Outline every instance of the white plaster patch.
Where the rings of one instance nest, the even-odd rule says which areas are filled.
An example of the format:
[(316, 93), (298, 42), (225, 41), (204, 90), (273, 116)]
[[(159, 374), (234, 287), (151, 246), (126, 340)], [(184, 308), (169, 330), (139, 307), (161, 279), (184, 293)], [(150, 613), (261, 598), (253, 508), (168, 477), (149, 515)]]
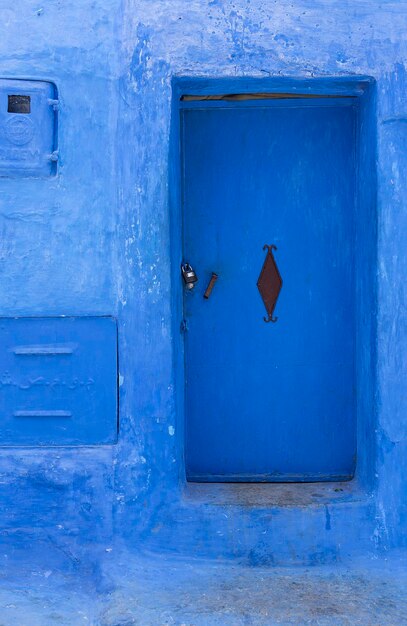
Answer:
[(168, 428), (168, 432), (170, 436), (174, 436), (175, 432), (175, 429), (171, 424)]

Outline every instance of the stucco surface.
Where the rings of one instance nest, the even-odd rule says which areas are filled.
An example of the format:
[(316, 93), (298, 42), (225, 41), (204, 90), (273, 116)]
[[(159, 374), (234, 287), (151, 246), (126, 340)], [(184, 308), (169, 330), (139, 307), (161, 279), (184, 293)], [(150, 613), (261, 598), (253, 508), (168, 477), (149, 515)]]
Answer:
[(365, 625), (390, 626), (407, 623), (407, 585), (405, 561), (397, 554), (390, 561), (364, 560), (354, 561), (351, 568), (343, 565), (303, 567), (246, 567), (229, 563), (195, 559), (166, 558), (149, 555), (130, 556), (127, 552), (112, 550), (99, 555), (93, 567), (85, 567), (79, 562), (73, 563), (68, 556), (49, 549), (46, 559), (37, 548), (30, 549), (30, 559), (15, 553), (2, 562), (2, 582), (0, 592), (1, 624), (9, 626), (39, 626), (61, 624), (68, 626), (129, 626), (134, 624), (142, 626), (252, 626), (297, 625)]
[[(24, 625), (24, 611), (30, 611), (30, 626), (36, 624), (33, 603), (42, 606), (46, 595), (63, 617), (38, 618), (40, 623), (147, 624), (309, 623), (407, 623), (396, 573), (392, 585), (366, 574), (324, 574), (320, 592), (317, 573), (267, 571), (259, 587), (254, 570), (246, 570), (241, 584), (238, 573), (223, 566), (219, 576), (226, 581), (224, 610), (212, 569), (183, 579), (185, 572), (162, 574), (172, 582), (171, 595), (184, 585), (178, 608), (167, 613), (168, 597), (151, 606), (150, 589), (159, 594), (154, 581), (140, 588), (140, 569), (130, 561), (143, 550), (156, 555), (171, 554), (175, 558), (227, 559), (231, 562), (260, 567), (337, 565), (362, 556), (382, 559), (407, 545), (407, 429), (405, 384), (407, 371), (406, 280), (406, 96), (407, 2), (304, 0), (279, 1), (243, 0), (182, 1), (146, 0), (60, 0), (0, 2), (0, 75), (54, 80), (60, 97), (58, 177), (50, 179), (0, 179), (0, 315), (114, 315), (119, 319), (120, 427), (118, 445), (86, 448), (0, 449), (0, 533), (3, 558), (34, 544), (66, 556), (57, 567), (71, 589), (76, 589), (68, 563), (77, 564), (81, 576), (105, 565), (106, 551), (119, 544), (129, 556), (120, 571), (124, 579), (96, 620), (91, 613), (66, 615), (88, 603), (84, 589), (54, 601), (50, 587), (25, 593), (27, 580), (35, 588), (33, 576), (14, 588), (21, 568), (4, 569), (16, 599), (2, 602), (22, 605), (19, 622), (8, 607), (4, 623)], [(372, 441), (374, 462), (365, 470), (370, 476), (341, 493), (323, 491), (321, 497), (307, 496), (297, 489), (280, 487), (270, 495), (197, 494), (184, 487), (182, 426), (175, 393), (177, 381), (176, 356), (179, 322), (171, 296), (177, 288), (171, 276), (171, 189), (171, 95), (175, 77), (241, 78), (321, 77), (370, 76), (376, 84), (375, 130), (377, 181), (377, 335), (372, 342), (377, 374), (372, 405), (372, 430), (360, 437)], [(281, 619), (273, 622), (240, 596), (241, 585), (265, 597), (265, 612), (278, 603)], [(325, 614), (297, 616), (301, 601), (324, 596)], [(359, 622), (331, 616), (344, 597), (351, 597)], [(374, 620), (367, 616), (375, 597), (378, 613)], [(194, 580), (209, 595), (197, 597)], [(133, 603), (125, 609), (123, 595), (129, 592)], [(289, 608), (284, 600), (286, 592), (294, 598)], [(194, 616), (188, 612), (192, 603), (198, 611)]]

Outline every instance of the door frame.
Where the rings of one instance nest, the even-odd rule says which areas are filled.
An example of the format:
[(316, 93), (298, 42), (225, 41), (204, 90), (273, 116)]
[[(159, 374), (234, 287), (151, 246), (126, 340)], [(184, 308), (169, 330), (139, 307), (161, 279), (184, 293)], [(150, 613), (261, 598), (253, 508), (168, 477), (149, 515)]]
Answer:
[(376, 181), (375, 153), (376, 147), (375, 81), (368, 76), (354, 76), (305, 79), (283, 77), (279, 78), (206, 78), (174, 77), (172, 84), (172, 103), (170, 137), (169, 178), (170, 241), (171, 255), (171, 303), (173, 350), (173, 379), (176, 419), (177, 457), (179, 480), (186, 483), (185, 460), (185, 370), (184, 333), (181, 328), (183, 320), (183, 286), (180, 276), (180, 266), (183, 259), (183, 212), (181, 160), (182, 156), (181, 115), (183, 109), (191, 106), (191, 99), (186, 106), (185, 96), (191, 96), (199, 102), (192, 106), (217, 106), (212, 102), (214, 97), (237, 94), (264, 99), (308, 97), (306, 98), (329, 98), (352, 97), (357, 98), (357, 168), (356, 229), (355, 248), (361, 235), (365, 244), (363, 252), (355, 265), (356, 279), (360, 284), (356, 306), (356, 362), (357, 398), (356, 402), (357, 458), (355, 478), (366, 487), (374, 484), (376, 406), (375, 402), (377, 314), (376, 296), (377, 238)]

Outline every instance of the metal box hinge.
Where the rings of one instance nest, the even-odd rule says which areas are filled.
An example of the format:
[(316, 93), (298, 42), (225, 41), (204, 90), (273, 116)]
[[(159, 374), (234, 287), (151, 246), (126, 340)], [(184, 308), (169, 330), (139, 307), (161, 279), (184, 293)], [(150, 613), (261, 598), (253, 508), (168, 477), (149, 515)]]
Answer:
[(59, 152), (58, 150), (54, 150), (49, 156), (49, 160), (53, 162), (57, 162), (59, 158)]
[(54, 111), (59, 111), (60, 105), (59, 100), (57, 99), (53, 99), (49, 98), (48, 100), (48, 104), (53, 107)]

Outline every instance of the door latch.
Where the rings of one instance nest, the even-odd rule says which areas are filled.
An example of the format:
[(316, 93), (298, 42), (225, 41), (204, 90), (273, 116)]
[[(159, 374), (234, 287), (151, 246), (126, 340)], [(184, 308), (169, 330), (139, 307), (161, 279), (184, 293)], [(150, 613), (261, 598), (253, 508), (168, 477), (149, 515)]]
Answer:
[(208, 300), (212, 292), (212, 290), (218, 278), (218, 276), (216, 273), (212, 272), (212, 275), (209, 282), (205, 292), (204, 294), (204, 298)]
[(192, 290), (194, 288), (195, 284), (198, 280), (198, 278), (195, 272), (190, 264), (186, 262), (181, 265), (181, 271), (185, 286), (188, 290)]

